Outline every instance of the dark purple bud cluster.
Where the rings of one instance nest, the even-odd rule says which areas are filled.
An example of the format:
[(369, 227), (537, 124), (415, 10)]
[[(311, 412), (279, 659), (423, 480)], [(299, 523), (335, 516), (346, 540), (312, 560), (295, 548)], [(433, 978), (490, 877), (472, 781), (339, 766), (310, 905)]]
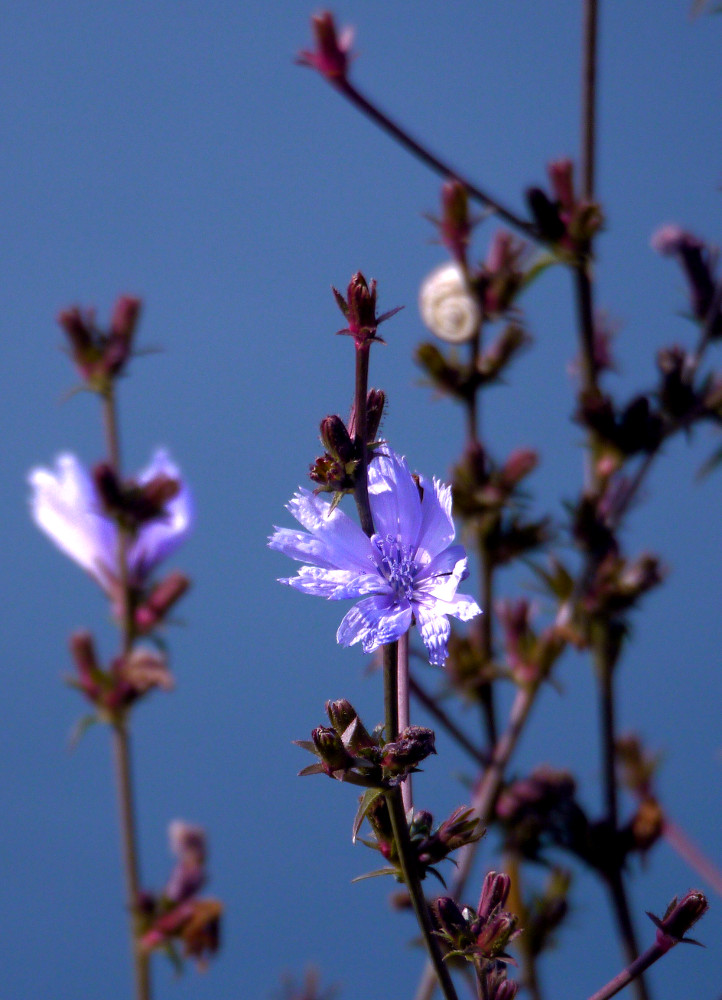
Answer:
[(523, 856), (535, 860), (543, 860), (546, 850), (551, 847), (564, 848), (581, 857), (587, 857), (589, 853), (589, 823), (583, 811), (576, 801), (576, 784), (570, 772), (555, 770), (547, 766), (539, 766), (525, 779), (518, 779), (502, 790), (496, 805), (496, 815), (503, 828), (506, 847)]
[(127, 654), (114, 658), (106, 671), (99, 665), (92, 636), (87, 632), (77, 632), (70, 637), (70, 648), (78, 674), (68, 682), (79, 690), (96, 708), (99, 718), (112, 722), (120, 720), (131, 705), (155, 689), (170, 691), (173, 687), (173, 679), (164, 656), (152, 648), (136, 647)]
[[(320, 426), (320, 437), (326, 452), (310, 467), (309, 477), (318, 484), (314, 492), (334, 492), (334, 506), (346, 493), (353, 493), (357, 485), (356, 472), (361, 460), (361, 443), (355, 436), (355, 414), (352, 410), (347, 426), (338, 415), (330, 415), (323, 419)], [(367, 395), (366, 426), (366, 452), (370, 460), (380, 443), (377, 438), (385, 406), (385, 395), (382, 390), (370, 389)]]
[[(509, 944), (519, 933), (516, 916), (504, 909), (510, 888), (510, 876), (492, 871), (487, 874), (476, 911), (469, 907), (460, 908), (450, 897), (442, 897), (434, 901), (431, 906), (439, 937), (446, 946), (447, 958), (454, 956), (463, 958), (472, 964), (479, 977), (503, 972), (502, 964), (508, 957), (506, 951)], [(499, 990), (504, 980), (502, 975), (495, 984), (496, 996), (515, 996), (515, 991)]]
[(352, 705), (344, 699), (326, 703), (326, 709), (331, 726), (313, 729), (311, 741), (295, 741), (297, 745), (318, 757), (319, 761), (303, 769), (301, 775), (324, 773), (333, 778), (370, 788), (387, 789), (399, 784), (410, 774), (418, 770), (418, 765), (427, 757), (435, 752), (433, 730), (418, 726), (410, 726), (403, 730), (394, 742), (384, 742), (382, 729), (378, 727), (370, 735)]
[(597, 203), (580, 198), (574, 193), (573, 166), (571, 160), (563, 159), (549, 163), (547, 168), (552, 191), (551, 196), (538, 186), (527, 189), (527, 200), (540, 239), (574, 256), (585, 252), (590, 240), (600, 229), (603, 223), (601, 208)]
[(180, 492), (180, 482), (166, 475), (161, 474), (142, 485), (131, 480), (123, 482), (118, 477), (112, 466), (106, 462), (96, 464), (92, 471), (93, 478), (98, 494), (107, 513), (113, 516), (126, 531), (134, 534), (143, 525), (151, 521), (167, 517), (166, 504)]
[(95, 314), (93, 310), (82, 311), (76, 307), (60, 312), (58, 320), (68, 339), (72, 357), (80, 374), (89, 387), (101, 392), (106, 391), (110, 382), (124, 370), (132, 351), (134, 336), (141, 307), (141, 301), (135, 297), (123, 296), (116, 301), (108, 330), (100, 330), (95, 323)]

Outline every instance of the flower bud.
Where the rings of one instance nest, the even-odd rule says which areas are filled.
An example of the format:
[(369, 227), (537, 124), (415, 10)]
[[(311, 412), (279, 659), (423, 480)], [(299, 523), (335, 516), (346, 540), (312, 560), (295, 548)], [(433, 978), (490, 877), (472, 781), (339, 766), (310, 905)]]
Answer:
[(348, 71), (349, 53), (353, 38), (352, 29), (344, 29), (339, 38), (337, 34), (333, 16), (329, 11), (312, 16), (311, 23), (316, 45), (315, 51), (303, 50), (299, 55), (297, 62), (315, 69), (331, 82), (339, 82), (345, 79)]
[(490, 871), (485, 878), (477, 910), (479, 917), (485, 920), (496, 910), (503, 907), (510, 891), (511, 879), (507, 874)]
[(551, 202), (547, 195), (541, 188), (533, 187), (527, 190), (526, 195), (527, 202), (531, 211), (538, 231), (541, 237), (548, 242), (553, 243), (559, 242), (565, 234), (566, 228), (560, 216), (558, 208), (555, 204)]
[(699, 943), (686, 938), (685, 935), (698, 920), (705, 914), (709, 907), (705, 895), (697, 890), (690, 890), (679, 900), (675, 897), (668, 906), (664, 916), (661, 920), (650, 913), (648, 914), (658, 928), (657, 935), (657, 945), (667, 951), (680, 942)]
[(460, 265), (464, 267), (466, 263), (466, 259), (472, 228), (474, 224), (469, 214), (468, 195), (466, 187), (457, 180), (451, 180), (443, 184), (441, 193), (442, 205), (442, 218), (438, 224), (442, 242)]
[(125, 365), (131, 353), (134, 335), (142, 304), (140, 299), (129, 296), (121, 296), (116, 302), (112, 315), (109, 334), (104, 352), (103, 361), (104, 369), (108, 375), (117, 375)]
[(346, 699), (340, 699), (336, 701), (327, 701), (325, 708), (333, 727), (340, 737), (358, 717), (356, 710), (353, 707)]
[(435, 754), (435, 736), (432, 730), (424, 727), (410, 726), (401, 733), (396, 741), (385, 744), (383, 751), (384, 755), (381, 762), (384, 767), (390, 774), (395, 775), (406, 773), (431, 754)]
[(386, 400), (385, 393), (381, 390), (371, 388), (367, 396), (367, 433), (368, 443), (370, 444), (376, 441), (380, 425), (383, 416)]
[(173, 571), (154, 588), (135, 612), (135, 625), (139, 633), (143, 635), (147, 634), (163, 621), (169, 611), (190, 587), (190, 579), (178, 571)]
[(312, 731), (312, 741), (321, 759), (325, 773), (332, 777), (336, 772), (349, 770), (353, 765), (353, 759), (344, 746), (340, 736), (335, 730), (327, 727), (318, 727)]
[(330, 415), (323, 419), (320, 426), (320, 435), (322, 444), (330, 455), (344, 464), (353, 462), (355, 458), (354, 446), (346, 426), (338, 415)]
[(380, 316), (376, 316), (376, 306), (377, 296), (375, 278), (369, 285), (361, 272), (357, 272), (352, 278), (347, 289), (347, 298), (346, 300), (336, 288), (332, 288), (336, 302), (348, 322), (348, 327), (337, 332), (354, 336), (356, 349), (368, 349), (371, 343), (375, 341), (383, 343), (383, 339), (377, 333), (378, 326), (397, 313), (403, 307), (397, 307)]
[(457, 263), (448, 263), (436, 269), (426, 278), (421, 287), (419, 299), (419, 307), (422, 320), (435, 336), (449, 343), (457, 344), (469, 341), (478, 333), (481, 325), (482, 317), (480, 306), (461, 269)]
[[(675, 225), (664, 225), (654, 233), (651, 240), (651, 247), (664, 256), (676, 256), (685, 273), (688, 283), (693, 313), (697, 320), (702, 321), (708, 320), (708, 316), (715, 294), (715, 280), (713, 272), (714, 257), (709, 247), (699, 238)], [(713, 336), (722, 335), (722, 314), (718, 313), (717, 317), (711, 317), (713, 324)]]
[(78, 683), (80, 688), (89, 700), (96, 703), (102, 692), (102, 672), (98, 664), (92, 636), (89, 632), (81, 631), (73, 634), (70, 639), (70, 648), (78, 673)]

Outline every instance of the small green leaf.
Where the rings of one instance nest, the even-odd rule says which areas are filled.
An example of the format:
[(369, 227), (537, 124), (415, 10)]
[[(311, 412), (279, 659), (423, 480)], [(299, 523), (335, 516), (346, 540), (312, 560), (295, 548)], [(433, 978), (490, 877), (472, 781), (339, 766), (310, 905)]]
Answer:
[(360, 797), (359, 807), (353, 822), (352, 831), (352, 842), (355, 843), (357, 838), (358, 832), (365, 816), (372, 804), (381, 793), (377, 789), (373, 788), (368, 790)]
[(72, 730), (69, 742), (69, 749), (74, 750), (82, 738), (91, 726), (101, 721), (96, 713), (91, 713), (80, 718)]
[(391, 867), (380, 869), (356, 877), (352, 880), (352, 884), (355, 883), (372, 878), (388, 875), (399, 877), (398, 869)]

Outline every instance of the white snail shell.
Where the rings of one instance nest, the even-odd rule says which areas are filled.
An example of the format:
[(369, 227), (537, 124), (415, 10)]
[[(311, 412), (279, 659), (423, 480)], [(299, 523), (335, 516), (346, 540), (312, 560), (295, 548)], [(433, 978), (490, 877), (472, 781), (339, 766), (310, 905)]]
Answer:
[(454, 262), (443, 265), (431, 272), (422, 284), (419, 299), (419, 306), (422, 320), (432, 333), (446, 342), (457, 344), (471, 340), (481, 325), (481, 313), (478, 303), (469, 289), (463, 273), (458, 265)]

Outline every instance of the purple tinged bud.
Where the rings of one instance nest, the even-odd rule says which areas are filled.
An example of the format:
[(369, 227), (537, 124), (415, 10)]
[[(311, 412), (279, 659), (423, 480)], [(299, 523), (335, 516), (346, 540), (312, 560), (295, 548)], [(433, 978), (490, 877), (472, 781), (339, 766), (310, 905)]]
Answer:
[(455, 931), (466, 930), (466, 922), (461, 912), (453, 899), (449, 897), (440, 897), (431, 902), (431, 910), (436, 922), (440, 929), (451, 935)]
[(445, 183), (442, 187), (441, 195), (442, 205), (442, 217), (439, 225), (441, 240), (458, 263), (465, 269), (467, 254), (473, 223), (469, 215), (468, 194), (465, 186), (457, 180), (452, 180)]
[[(715, 294), (715, 282), (713, 274), (713, 255), (707, 245), (692, 234), (675, 225), (664, 225), (654, 233), (651, 240), (651, 247), (664, 256), (677, 256), (688, 280), (693, 313), (700, 322), (706, 320)], [(719, 322), (715, 322), (715, 334), (718, 335)]]
[(94, 703), (102, 692), (97, 682), (101, 672), (97, 660), (92, 635), (86, 631), (73, 633), (70, 639), (70, 649), (77, 668), (80, 686), (84, 693)]
[(570, 159), (566, 158), (550, 162), (547, 168), (552, 187), (557, 200), (564, 211), (570, 213), (574, 210), (576, 202), (574, 193), (573, 176), (573, 164)]
[(510, 878), (507, 874), (490, 871), (485, 878), (477, 911), (480, 918), (486, 920), (494, 911), (503, 907), (508, 896), (511, 884)]
[(90, 373), (90, 364), (94, 358), (94, 336), (92, 322), (92, 314), (85, 318), (77, 307), (60, 312), (57, 318), (59, 324), (63, 329), (70, 343), (73, 358), (80, 370), (82, 375), (86, 378)]
[(538, 231), (542, 238), (552, 243), (557, 243), (563, 238), (566, 232), (566, 228), (560, 216), (558, 208), (541, 188), (533, 187), (526, 191), (527, 202), (534, 218)]
[(664, 916), (661, 921), (656, 918), (652, 918), (657, 926), (657, 944), (666, 951), (678, 943), (688, 940), (684, 936), (700, 918), (705, 914), (709, 907), (706, 896), (699, 890), (690, 890), (678, 901), (676, 896), (668, 906)]
[(347, 751), (337, 731), (327, 727), (317, 727), (311, 733), (312, 741), (321, 759), (325, 771), (329, 776), (333, 776), (335, 772), (349, 770), (353, 765), (353, 759)]
[(352, 278), (347, 289), (346, 300), (336, 288), (332, 289), (336, 302), (348, 322), (348, 327), (337, 332), (353, 336), (357, 350), (368, 350), (372, 342), (384, 342), (377, 334), (378, 326), (399, 311), (401, 307), (394, 308), (380, 316), (376, 316), (376, 281), (372, 279), (370, 286), (361, 272), (357, 272)]
[(342, 419), (336, 415), (330, 415), (323, 419), (320, 426), (320, 435), (323, 446), (330, 455), (345, 465), (351, 463), (355, 460), (355, 451), (351, 437)]
[(337, 33), (333, 17), (330, 12), (323, 12), (312, 17), (311, 22), (316, 46), (315, 51), (304, 50), (300, 53), (297, 62), (315, 69), (331, 82), (337, 83), (345, 80), (348, 71), (349, 53), (353, 39), (353, 30), (344, 28), (339, 37)]
[(116, 302), (111, 319), (110, 330), (103, 356), (104, 368), (108, 375), (117, 375), (125, 365), (131, 353), (134, 335), (142, 304), (140, 299), (129, 296), (121, 296)]
[(430, 729), (418, 726), (409, 726), (401, 733), (396, 741), (387, 743), (383, 748), (382, 765), (393, 774), (402, 773), (414, 767), (431, 754), (435, 754), (435, 733)]
[(372, 443), (376, 440), (380, 425), (383, 416), (386, 400), (385, 394), (382, 390), (374, 389), (370, 389), (367, 396), (367, 432), (368, 442)]
[(178, 571), (173, 571), (152, 590), (142, 605), (137, 608), (135, 614), (135, 621), (136, 627), (140, 634), (146, 634), (160, 624), (174, 604), (183, 596), (190, 586), (190, 579)]
[(348, 728), (358, 717), (356, 710), (353, 707), (346, 699), (341, 699), (331, 702), (327, 702), (325, 707), (331, 724), (340, 737)]

